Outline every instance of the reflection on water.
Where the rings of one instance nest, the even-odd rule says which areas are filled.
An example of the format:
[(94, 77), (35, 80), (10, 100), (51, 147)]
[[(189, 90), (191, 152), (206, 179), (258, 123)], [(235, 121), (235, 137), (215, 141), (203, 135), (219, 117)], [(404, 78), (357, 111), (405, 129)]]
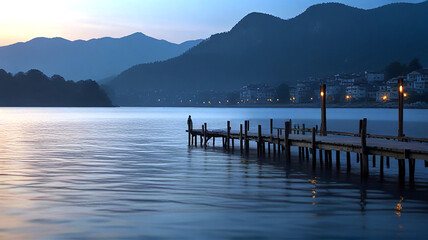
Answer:
[[(92, 238), (205, 239), (228, 238), (252, 239), (299, 238), (393, 238), (421, 239), (427, 234), (426, 221), (428, 214), (428, 172), (421, 161), (416, 162), (416, 187), (398, 186), (397, 181), (397, 162), (391, 158), (391, 168), (385, 168), (385, 176), (381, 182), (378, 167), (370, 170), (370, 180), (361, 185), (358, 166), (353, 158), (351, 173), (347, 173), (345, 164), (338, 170), (334, 167), (323, 166), (313, 170), (311, 161), (292, 161), (289, 165), (270, 159), (256, 159), (254, 154), (248, 157), (241, 157), (239, 152), (227, 153), (219, 146), (207, 149), (187, 147), (186, 118), (191, 113), (196, 127), (208, 122), (208, 128), (224, 128), (227, 120), (231, 120), (232, 128), (237, 129), (244, 119), (249, 119), (253, 130), (258, 123), (268, 128), (270, 116), (274, 118), (274, 124), (282, 126), (284, 120), (292, 118), (294, 124), (305, 123), (308, 127), (318, 124), (319, 109), (210, 109), (180, 108), (119, 108), (109, 109), (49, 108), (0, 108), (0, 239), (59, 239)], [(359, 118), (368, 117), (368, 132), (383, 134), (396, 134), (395, 110), (328, 109), (328, 128), (356, 132)], [(406, 110), (405, 115), (407, 136), (427, 137), (428, 110)]]

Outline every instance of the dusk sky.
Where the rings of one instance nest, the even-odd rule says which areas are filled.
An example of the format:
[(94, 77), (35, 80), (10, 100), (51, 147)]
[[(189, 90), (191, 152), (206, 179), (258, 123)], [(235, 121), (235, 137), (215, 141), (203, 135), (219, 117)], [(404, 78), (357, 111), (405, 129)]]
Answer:
[[(294, 17), (313, 4), (326, 2), (322, 0), (218, 0), (213, 1), (203, 0), (69, 0), (65, 1), (51, 0), (4, 0), (1, 5), (2, 10), (0, 16), (0, 46), (8, 45), (16, 42), (27, 41), (35, 37), (63, 37), (71, 40), (96, 38), (108, 36), (115, 37), (121, 37), (136, 32), (140, 32), (153, 37), (179, 43), (191, 39), (206, 38), (215, 33), (227, 31), (243, 17), (247, 14), (254, 11), (268, 13), (286, 19)], [(360, 8), (373, 8), (393, 2), (409, 2), (414, 3), (423, 2), (420, 0), (339, 0), (343, 3)]]

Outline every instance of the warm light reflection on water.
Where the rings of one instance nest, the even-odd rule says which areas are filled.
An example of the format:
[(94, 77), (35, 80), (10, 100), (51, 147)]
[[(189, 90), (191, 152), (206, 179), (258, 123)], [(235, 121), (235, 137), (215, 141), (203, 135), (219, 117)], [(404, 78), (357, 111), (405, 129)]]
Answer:
[[(342, 169), (323, 167), (313, 171), (311, 162), (292, 161), (291, 165), (267, 159), (260, 161), (253, 156), (241, 157), (238, 150), (234, 154), (224, 153), (219, 140), (216, 149), (187, 148), (186, 119), (191, 113), (196, 127), (208, 122), (208, 128), (225, 128), (227, 120), (231, 120), (232, 129), (237, 129), (244, 119), (250, 119), (251, 129), (262, 123), (265, 131), (269, 125), (269, 117), (275, 118), (274, 124), (283, 126), (283, 120), (292, 118), (294, 124), (305, 123), (308, 128), (318, 123), (319, 109), (233, 109), (153, 108), (70, 109), (54, 108), (0, 108), (0, 239), (79, 239), (86, 238), (211, 239), (226, 238), (281, 239), (288, 235), (297, 238), (400, 238), (415, 239), (428, 234), (426, 223), (428, 216), (428, 172), (421, 161), (416, 161), (416, 187), (400, 186), (396, 183), (397, 169), (395, 160), (391, 159), (391, 168), (385, 167), (385, 179), (379, 180), (379, 168), (370, 169), (371, 179), (365, 184), (360, 183), (358, 164), (354, 158), (350, 175), (342, 163)], [(328, 109), (329, 127), (342, 131), (357, 131), (359, 118), (368, 117), (368, 132), (383, 134), (395, 134), (395, 110)], [(422, 137), (428, 130), (428, 110), (405, 110), (405, 131), (408, 136)], [(393, 211), (402, 217), (391, 217), (391, 206), (397, 206)], [(406, 197), (404, 215), (403, 202)]]

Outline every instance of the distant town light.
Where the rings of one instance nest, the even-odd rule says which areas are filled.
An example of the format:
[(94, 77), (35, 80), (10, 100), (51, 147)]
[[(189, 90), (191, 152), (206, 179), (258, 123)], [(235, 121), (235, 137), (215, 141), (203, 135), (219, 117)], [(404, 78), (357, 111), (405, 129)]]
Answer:
[(192, 100), (189, 100), (189, 102), (192, 102)]
[(388, 98), (385, 94), (382, 98), (383, 100), (387, 100)]
[(313, 97), (311, 97), (310, 99), (312, 102), (313, 98)]
[(162, 101), (160, 100), (162, 99), (158, 99), (158, 102)]
[(208, 101), (208, 104), (211, 104), (211, 101)]
[(352, 97), (350, 95), (346, 95), (346, 99), (348, 100)]
[(204, 100), (203, 104), (207, 103), (205, 102)]
[(407, 97), (407, 93), (404, 93), (403, 96), (406, 97)]
[(277, 102), (279, 102), (279, 99), (277, 99)]
[(219, 104), (221, 104), (221, 101), (219, 101)]
[(229, 100), (227, 100), (227, 103), (229, 103)]

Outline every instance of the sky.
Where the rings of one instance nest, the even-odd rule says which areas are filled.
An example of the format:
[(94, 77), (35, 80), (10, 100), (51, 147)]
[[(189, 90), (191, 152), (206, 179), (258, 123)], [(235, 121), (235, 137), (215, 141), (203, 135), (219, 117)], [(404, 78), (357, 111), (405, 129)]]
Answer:
[[(178, 43), (188, 40), (206, 38), (215, 33), (228, 31), (241, 19), (250, 12), (261, 12), (271, 14), (286, 19), (294, 17), (302, 12), (311, 5), (319, 3), (326, 2), (326, 0), (2, 0), (0, 6), (0, 47), (18, 42), (24, 42), (36, 37), (61, 37), (72, 40), (81, 39), (85, 40), (109, 36), (114, 37), (122, 37), (137, 32), (141, 32), (152, 37)], [(368, 9), (396, 2), (407, 2), (414, 3), (423, 2), (419, 0), (335, 0), (351, 6)]]

